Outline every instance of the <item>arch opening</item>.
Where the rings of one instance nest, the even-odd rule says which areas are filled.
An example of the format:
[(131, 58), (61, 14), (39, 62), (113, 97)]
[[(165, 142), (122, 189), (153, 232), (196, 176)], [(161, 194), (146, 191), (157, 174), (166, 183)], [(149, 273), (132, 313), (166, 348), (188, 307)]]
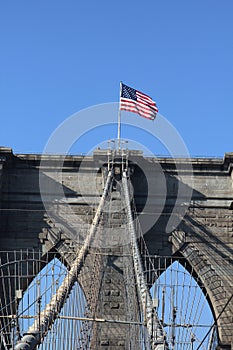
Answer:
[(180, 260), (180, 258), (175, 259), (170, 257), (165, 258), (163, 257), (157, 273), (158, 277), (155, 281), (150, 290), (153, 298), (156, 310), (166, 332), (169, 349), (176, 350), (180, 349), (187, 350), (203, 349), (208, 350), (216, 349), (218, 339), (217, 330), (214, 326), (214, 317), (208, 302), (208, 297), (204, 288), (201, 288), (200, 283), (196, 281), (196, 274), (190, 267), (185, 259)]
[[(67, 297), (62, 309), (58, 316), (54, 321), (52, 326), (45, 337), (40, 333), (41, 343), (38, 348), (39, 350), (58, 349), (68, 349), (79, 348), (81, 344), (88, 341), (88, 337), (91, 329), (90, 324), (80, 319), (85, 318), (87, 311), (87, 303), (83, 291), (78, 282), (75, 282), (70, 294)], [(61, 285), (68, 271), (66, 267), (58, 257), (54, 257), (37, 275), (32, 281), (24, 293), (23, 297), (19, 303), (17, 315), (17, 328), (14, 333), (14, 344), (18, 341), (23, 334), (27, 333), (28, 329), (33, 326), (35, 320), (40, 323), (39, 317)]]

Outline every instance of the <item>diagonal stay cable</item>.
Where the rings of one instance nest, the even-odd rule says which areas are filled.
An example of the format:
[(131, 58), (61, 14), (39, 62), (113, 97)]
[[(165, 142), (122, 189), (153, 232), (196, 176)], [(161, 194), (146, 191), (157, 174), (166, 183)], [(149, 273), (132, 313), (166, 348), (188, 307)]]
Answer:
[(55, 293), (50, 301), (46, 306), (44, 310), (40, 313), (32, 326), (28, 330), (26, 334), (18, 341), (14, 347), (14, 350), (21, 350), (26, 349), (31, 350), (35, 349), (37, 345), (41, 343), (51, 327), (55, 320), (58, 316), (64, 304), (70, 293), (73, 286), (77, 280), (77, 276), (80, 272), (83, 264), (84, 259), (88, 253), (89, 247), (91, 242), (95, 235), (100, 219), (104, 206), (105, 202), (110, 186), (112, 180), (112, 176), (113, 170), (109, 171), (104, 190), (101, 198), (94, 218), (88, 234), (81, 249), (79, 250), (78, 255), (67, 274), (62, 283)]
[(201, 346), (204, 342), (207, 337), (212, 330), (217, 324), (218, 319), (219, 319), (231, 301), (233, 297), (233, 293), (230, 298), (229, 298), (227, 302), (224, 306), (222, 310), (211, 327), (210, 328), (208, 332), (206, 333), (205, 337), (204, 337), (199, 345), (196, 350), (200, 349)]

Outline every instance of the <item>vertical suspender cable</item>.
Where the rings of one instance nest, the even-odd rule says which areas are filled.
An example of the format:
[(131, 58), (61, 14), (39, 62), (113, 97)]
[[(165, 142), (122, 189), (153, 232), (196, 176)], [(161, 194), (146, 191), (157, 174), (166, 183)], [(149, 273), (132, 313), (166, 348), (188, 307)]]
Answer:
[[(77, 277), (80, 272), (82, 267), (83, 261), (88, 252), (91, 241), (94, 237), (100, 220), (101, 214), (103, 210), (105, 202), (110, 186), (112, 179), (113, 170), (109, 171), (103, 194), (101, 198), (94, 218), (88, 235), (87, 236), (81, 249), (79, 250), (78, 255), (60, 286), (57, 291), (53, 296), (50, 302), (46, 306), (44, 310), (40, 314), (40, 316), (28, 330), (26, 334), (18, 341), (13, 350), (31, 350), (35, 349), (37, 345), (41, 343), (42, 340), (47, 334), (52, 325), (59, 314), (64, 304), (70, 293), (72, 288), (77, 280)], [(40, 322), (37, 320), (40, 319)]]

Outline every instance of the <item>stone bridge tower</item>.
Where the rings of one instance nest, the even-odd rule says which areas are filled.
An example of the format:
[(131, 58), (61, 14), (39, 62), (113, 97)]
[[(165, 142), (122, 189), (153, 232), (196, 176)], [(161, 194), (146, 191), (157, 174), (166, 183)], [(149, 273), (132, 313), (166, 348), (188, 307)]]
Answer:
[[(175, 159), (165, 158), (146, 158), (138, 151), (130, 151), (131, 182), (134, 190), (134, 198), (145, 241), (151, 256), (180, 256), (186, 260), (188, 268), (195, 272), (196, 279), (205, 290), (214, 316), (218, 331), (218, 349), (230, 349), (233, 345), (233, 301), (232, 297), (233, 283), (233, 153), (226, 153), (224, 159), (212, 158)], [(94, 216), (89, 205), (92, 201), (94, 206), (103, 188), (108, 160), (107, 152), (101, 150), (88, 157), (76, 156), (66, 156), (62, 166), (62, 175), (57, 176), (61, 160), (60, 156), (46, 156), (31, 154), (13, 154), (11, 149), (2, 147), (0, 151), (0, 244), (2, 267), (7, 259), (15, 259), (17, 250), (26, 251), (38, 250), (44, 256), (55, 249), (66, 261), (67, 267), (72, 262), (74, 253), (73, 242), (75, 233), (62, 222), (66, 219), (70, 223), (74, 217), (82, 218), (82, 223), (87, 222)], [(56, 203), (53, 198), (55, 208), (52, 216), (45, 208), (42, 196), (53, 196), (59, 186), (62, 186), (66, 200), (72, 210), (68, 214), (63, 210), (61, 198)], [(15, 299), (17, 287), (9, 278), (7, 297), (3, 298), (4, 290), (0, 288), (2, 302), (0, 308), (9, 299)], [(42, 173), (49, 193), (42, 193), (39, 184), (39, 172), (42, 157), (43, 161)], [(81, 277), (81, 283), (87, 294), (90, 286), (88, 271), (84, 271)], [(186, 203), (186, 198), (177, 198), (178, 192), (182, 188), (191, 194), (190, 202)], [(77, 181), (78, 171), (83, 186), (81, 194), (88, 198), (89, 204), (83, 202), (80, 193), (80, 185)], [(112, 290), (112, 315), (118, 309), (114, 302), (114, 296), (119, 297), (119, 292)], [(172, 215), (178, 219), (177, 224), (172, 229), (168, 229), (169, 219)], [(88, 179), (91, 173), (95, 174), (94, 190)], [(114, 280), (115, 276), (109, 264), (108, 275)], [(24, 280), (21, 285), (21, 289), (26, 290), (28, 282)], [(31, 274), (36, 274), (42, 266), (35, 269), (31, 266)], [(117, 346), (110, 349), (124, 349), (120, 340)], [(102, 349), (109, 349), (108, 344), (103, 342)], [(182, 215), (182, 206), (186, 207), (185, 215)], [(80, 232), (85, 224), (80, 224)], [(121, 218), (115, 217), (116, 223)], [(114, 251), (115, 257), (120, 252)], [(22, 259), (29, 258), (27, 254)], [(12, 306), (11, 313), (15, 311)], [(153, 223), (148, 227), (148, 222)]]

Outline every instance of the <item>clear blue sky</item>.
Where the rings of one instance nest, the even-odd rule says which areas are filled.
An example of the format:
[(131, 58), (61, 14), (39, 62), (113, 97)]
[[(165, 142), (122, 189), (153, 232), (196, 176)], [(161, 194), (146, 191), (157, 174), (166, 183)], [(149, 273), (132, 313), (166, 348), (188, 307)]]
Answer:
[[(185, 0), (115, 1), (42, 0), (38, 1), (25, 0), (17, 1), (8, 0), (0, 2), (0, 114), (1, 118), (0, 135), (0, 145), (11, 146), (16, 153), (42, 152), (45, 144), (51, 133), (63, 120), (83, 108), (102, 103), (118, 101), (120, 80), (150, 95), (157, 101), (159, 112), (171, 122), (183, 137), (191, 155), (210, 155), (223, 156), (225, 152), (233, 151), (232, 133), (233, 125), (232, 117), (233, 107), (233, 4), (232, 0), (204, 0), (189, 1)], [(143, 135), (138, 138), (143, 143)]]

